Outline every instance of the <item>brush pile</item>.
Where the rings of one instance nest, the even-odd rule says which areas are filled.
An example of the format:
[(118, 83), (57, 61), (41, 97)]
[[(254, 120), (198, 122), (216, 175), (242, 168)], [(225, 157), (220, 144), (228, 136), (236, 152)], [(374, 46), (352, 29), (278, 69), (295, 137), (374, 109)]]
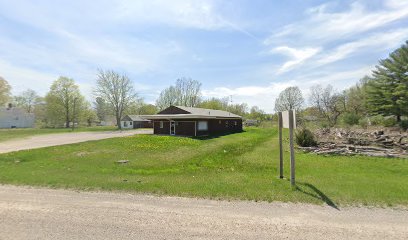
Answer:
[(306, 152), (313, 152), (317, 154), (330, 155), (330, 154), (345, 155), (362, 155), (384, 157), (389, 157), (408, 158), (408, 132), (403, 132), (398, 129), (392, 129), (374, 130), (370, 131), (361, 129), (348, 129), (336, 128), (332, 129), (327, 128), (321, 129), (315, 132), (315, 134), (318, 139), (318, 146), (314, 147), (298, 147)]

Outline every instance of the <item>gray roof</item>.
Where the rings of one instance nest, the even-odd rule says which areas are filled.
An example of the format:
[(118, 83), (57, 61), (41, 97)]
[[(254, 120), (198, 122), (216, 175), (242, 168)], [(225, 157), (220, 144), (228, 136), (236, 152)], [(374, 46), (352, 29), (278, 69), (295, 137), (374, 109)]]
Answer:
[(133, 121), (151, 121), (147, 119), (142, 117), (141, 115), (127, 115), (127, 117), (128, 117)]
[(208, 109), (200, 108), (189, 107), (179, 106), (175, 106), (178, 108), (188, 112), (194, 115), (205, 116), (214, 117), (218, 117), (237, 118), (241, 118), (241, 116), (225, 111), (219, 110)]

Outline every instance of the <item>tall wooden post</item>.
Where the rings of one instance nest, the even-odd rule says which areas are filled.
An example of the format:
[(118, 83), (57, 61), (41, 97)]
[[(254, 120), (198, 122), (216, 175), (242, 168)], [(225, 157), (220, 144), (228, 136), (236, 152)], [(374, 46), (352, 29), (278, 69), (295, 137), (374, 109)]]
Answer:
[(280, 168), (279, 167), (280, 174), (280, 178), (283, 179), (283, 146), (282, 135), (283, 121), (282, 116), (282, 112), (278, 112), (278, 120), (279, 138), (279, 146)]
[(295, 158), (294, 147), (293, 138), (294, 120), (293, 111), (291, 108), (289, 111), (289, 131), (290, 149), (290, 163), (291, 167), (290, 180), (292, 186), (295, 186)]

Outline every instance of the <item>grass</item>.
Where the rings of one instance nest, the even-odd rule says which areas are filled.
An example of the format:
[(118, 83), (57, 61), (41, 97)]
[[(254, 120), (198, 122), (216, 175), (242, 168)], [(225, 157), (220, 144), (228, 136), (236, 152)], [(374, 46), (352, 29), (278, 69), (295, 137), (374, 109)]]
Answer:
[[(319, 156), (311, 154), (296, 153), (297, 189), (292, 189), (288, 180), (278, 179), (278, 161), (277, 134), (275, 129), (250, 128), (245, 132), (204, 140), (164, 136), (139, 135), (131, 137), (118, 138), (4, 154), (0, 154), (0, 183), (22, 185), (29, 185), (92, 190), (109, 190), (211, 198), (216, 199), (240, 199), (260, 201), (278, 201), (303, 202), (319, 204), (326, 203), (336, 208), (343, 205), (408, 206), (408, 160), (377, 158), (358, 156), (349, 157), (341, 156)], [(288, 148), (285, 152), (285, 177), (289, 176)], [(117, 164), (116, 160), (129, 160), (128, 164)]]
[[(44, 134), (61, 133), (72, 132), (72, 128), (18, 128), (14, 129), (0, 129), (0, 142), (14, 139), (30, 137), (31, 136)], [(117, 128), (113, 126), (97, 126), (95, 127), (83, 127), (75, 128), (74, 132), (99, 131), (109, 131), (116, 130)]]

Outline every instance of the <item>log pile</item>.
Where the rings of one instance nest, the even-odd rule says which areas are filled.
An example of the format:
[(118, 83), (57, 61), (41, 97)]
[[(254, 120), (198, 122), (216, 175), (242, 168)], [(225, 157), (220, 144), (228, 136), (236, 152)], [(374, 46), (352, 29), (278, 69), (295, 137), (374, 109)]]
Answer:
[(319, 141), (317, 147), (299, 147), (306, 152), (312, 152), (317, 154), (328, 155), (334, 154), (341, 155), (361, 155), (383, 157), (389, 157), (408, 158), (408, 132), (402, 132), (396, 129), (368, 131), (360, 129), (354, 130), (336, 128), (334, 129), (323, 129), (319, 130), (315, 133)]

